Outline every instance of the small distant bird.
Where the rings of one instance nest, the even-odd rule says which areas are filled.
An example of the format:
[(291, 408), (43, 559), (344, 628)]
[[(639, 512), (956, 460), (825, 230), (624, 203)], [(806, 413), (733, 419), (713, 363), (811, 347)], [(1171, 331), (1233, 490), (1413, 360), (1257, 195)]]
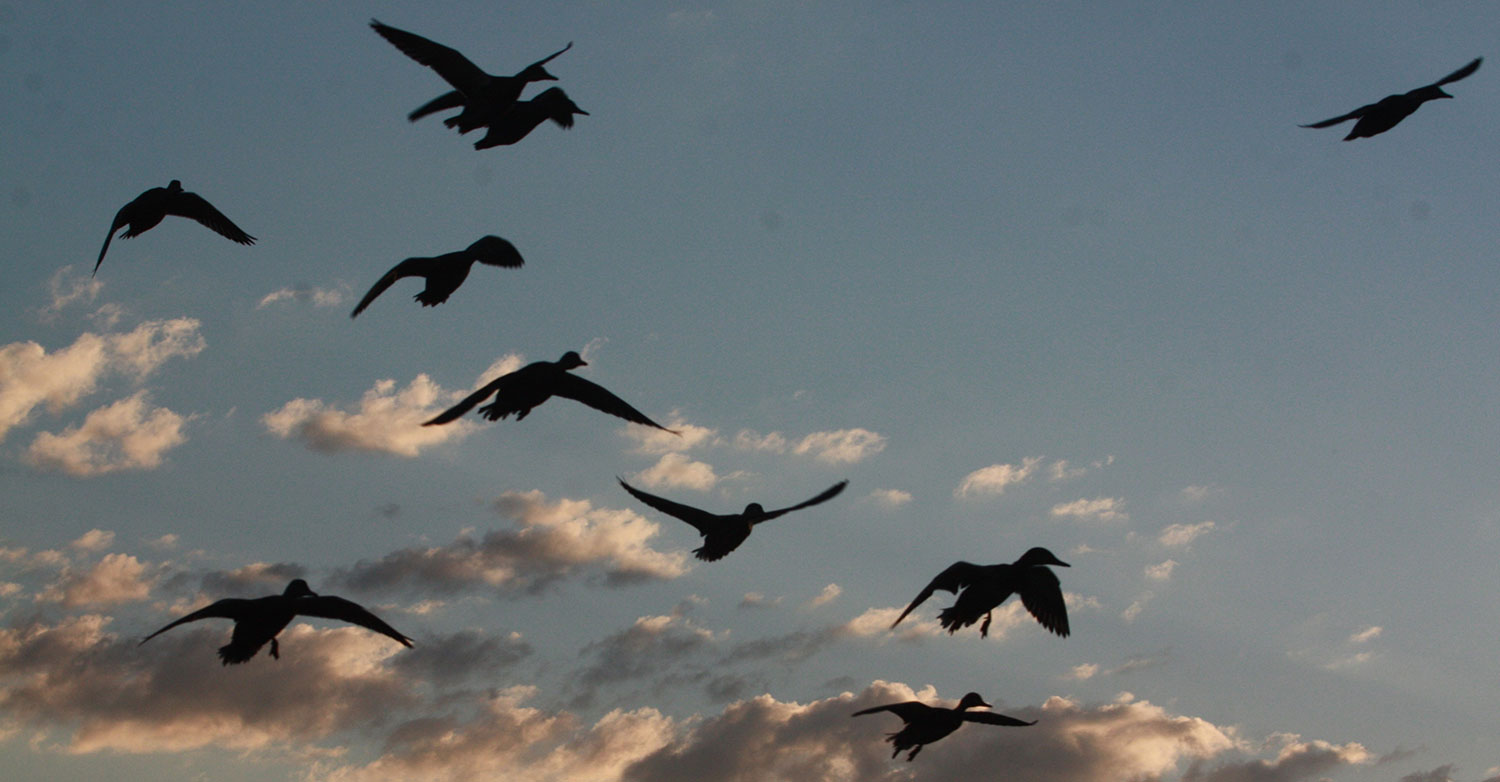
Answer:
[(1422, 104), (1429, 100), (1454, 97), (1440, 89), (1443, 85), (1469, 77), (1479, 68), (1483, 58), (1477, 58), (1458, 70), (1429, 85), (1418, 88), (1402, 94), (1391, 95), (1373, 104), (1366, 105), (1340, 116), (1300, 127), (1321, 129), (1353, 119), (1358, 120), (1344, 141), (1362, 137), (1372, 137), (1390, 129), (1417, 110)]
[(1045, 548), (1036, 547), (1029, 550), (1013, 563), (982, 566), (960, 561), (947, 568), (928, 584), (892, 624), (893, 628), (938, 589), (953, 592), (959, 596), (954, 605), (939, 612), (939, 622), (950, 634), (960, 628), (972, 625), (982, 616), (981, 636), (986, 637), (992, 618), (992, 611), (1013, 594), (1018, 594), (1028, 612), (1046, 629), (1062, 637), (1070, 634), (1064, 599), (1058, 578), (1046, 565), (1069, 567)]
[(156, 226), (168, 215), (183, 216), (194, 220), (232, 241), (245, 245), (252, 245), (256, 240), (237, 226), (208, 202), (196, 194), (183, 190), (181, 181), (173, 179), (166, 188), (151, 188), (124, 206), (117, 212), (96, 263), (93, 273), (95, 275), (117, 230), (128, 225), (129, 229), (120, 238), (132, 238)]
[(807, 501), (779, 510), (767, 511), (758, 503), (749, 503), (742, 513), (722, 515), (711, 513), (659, 497), (632, 487), (617, 477), (621, 486), (628, 492), (650, 507), (686, 522), (696, 528), (704, 539), (704, 545), (694, 551), (695, 557), (705, 561), (718, 560), (734, 550), (747, 539), (755, 525), (779, 517), (788, 513), (828, 501), (843, 491), (847, 485), (847, 480), (838, 483)]
[(893, 759), (906, 749), (912, 748), (906, 759), (910, 762), (920, 752), (924, 745), (935, 742), (954, 732), (965, 722), (972, 722), (1008, 726), (1032, 726), (1036, 721), (1025, 721), (994, 712), (968, 712), (971, 707), (990, 707), (978, 693), (966, 693), (955, 708), (932, 707), (917, 701), (910, 701), (883, 705), (855, 712), (852, 717), (884, 711), (893, 712), (906, 723), (902, 730), (889, 734), (887, 738), (894, 746)]
[(351, 314), (351, 318), (356, 317), (375, 299), (398, 280), (405, 277), (422, 277), (426, 279), (426, 288), (413, 297), (424, 306), (433, 306), (445, 302), (452, 293), (457, 290), (467, 277), (474, 263), (513, 268), (523, 266), (524, 260), (511, 242), (497, 236), (487, 235), (473, 243), (464, 250), (433, 257), (411, 257), (399, 263), (378, 280), (361, 300)]
[(465, 133), (486, 125), (509, 110), (519, 98), (527, 83), (558, 79), (543, 68), (546, 63), (570, 49), (572, 42), (557, 52), (528, 66), (513, 76), (493, 76), (482, 71), (458, 51), (415, 34), (372, 20), (370, 24), (375, 31), (415, 61), (434, 70), (455, 89), (423, 105), (409, 115), (411, 122), (434, 112), (463, 106), (461, 113), (444, 121), (445, 125)]
[(546, 90), (529, 100), (515, 102), (510, 109), (491, 121), (486, 135), (473, 146), (478, 150), (517, 143), (544, 121), (549, 119), (564, 129), (570, 129), (574, 124), (573, 114), (590, 115), (572, 101), (561, 88), (554, 87)]
[(583, 378), (570, 374), (568, 370), (587, 365), (576, 351), (568, 351), (556, 362), (538, 361), (495, 379), (436, 417), (426, 422), (424, 426), (445, 424), (460, 417), (490, 395), (496, 395), (493, 402), (480, 408), (480, 414), (492, 421), (503, 419), (514, 413), (518, 421), (524, 419), (531, 410), (553, 396), (569, 398), (625, 420), (680, 434), (655, 422), (604, 388)]
[(142, 640), (141, 645), (158, 635), (182, 624), (208, 618), (227, 618), (235, 621), (230, 643), (217, 650), (224, 665), (243, 663), (249, 660), (269, 641), (271, 657), (279, 659), (279, 645), (276, 637), (297, 615), (336, 619), (358, 625), (387, 636), (410, 648), (413, 641), (358, 604), (340, 597), (315, 594), (304, 579), (292, 580), (282, 594), (253, 599), (222, 599), (173, 621)]

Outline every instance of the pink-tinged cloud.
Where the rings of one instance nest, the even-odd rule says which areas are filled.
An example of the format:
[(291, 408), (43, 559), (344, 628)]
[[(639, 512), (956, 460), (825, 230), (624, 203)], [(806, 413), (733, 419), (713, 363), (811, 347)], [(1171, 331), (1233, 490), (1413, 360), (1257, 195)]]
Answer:
[(719, 479), (711, 465), (701, 461), (694, 460), (681, 453), (672, 452), (663, 454), (656, 464), (634, 476), (638, 481), (647, 487), (655, 489), (668, 488), (681, 488), (705, 491), (712, 488)]
[(1025, 457), (1019, 465), (998, 463), (975, 471), (966, 476), (955, 491), (956, 497), (998, 496), (1004, 493), (1007, 488), (1023, 483), (1031, 478), (1040, 462), (1042, 457)]
[(183, 427), (188, 419), (164, 407), (151, 407), (147, 401), (146, 391), (142, 390), (129, 397), (90, 412), (80, 425), (69, 427), (59, 434), (40, 432), (26, 451), (26, 460), (39, 469), (62, 472), (78, 478), (129, 470), (150, 470), (161, 466), (166, 452), (186, 442)]

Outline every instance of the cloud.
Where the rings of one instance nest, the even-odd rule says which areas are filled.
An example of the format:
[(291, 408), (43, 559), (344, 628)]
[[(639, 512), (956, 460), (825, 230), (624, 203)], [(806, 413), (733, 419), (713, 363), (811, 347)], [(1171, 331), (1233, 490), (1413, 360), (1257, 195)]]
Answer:
[(1210, 485), (1196, 485), (1183, 488), (1178, 494), (1184, 503), (1191, 504), (1199, 503), (1220, 491), (1217, 487)]
[(454, 686), (468, 679), (492, 680), (533, 655), (534, 649), (517, 631), (501, 636), (493, 636), (474, 630), (464, 630), (455, 633), (436, 637), (423, 637), (414, 647), (391, 658), (392, 670), (400, 675), (429, 682), (442, 686)]
[(100, 381), (111, 374), (123, 374), (139, 384), (170, 358), (192, 356), (202, 351), (206, 344), (199, 332), (200, 322), (194, 319), (146, 321), (129, 332), (99, 335), (85, 332), (72, 345), (50, 354), (36, 342), (17, 342), (0, 346), (0, 441), (14, 428), (26, 422), (34, 409), (43, 404), (55, 415), (96, 390)]
[(273, 303), (290, 300), (309, 302), (318, 307), (338, 306), (344, 302), (349, 292), (347, 285), (329, 289), (319, 288), (306, 284), (283, 288), (266, 295), (256, 304), (256, 309), (262, 309)]
[(95, 300), (103, 287), (102, 281), (90, 276), (85, 276), (75, 270), (74, 265), (68, 265), (59, 269), (49, 278), (48, 285), (50, 302), (40, 310), (40, 316), (44, 322), (52, 321), (60, 314), (61, 310), (77, 302), (89, 304)]
[(649, 546), (660, 526), (631, 511), (592, 507), (588, 501), (562, 499), (549, 503), (540, 491), (504, 493), (494, 505), (500, 515), (516, 522), (517, 529), (489, 531), (477, 540), (466, 533), (446, 546), (397, 550), (375, 561), (363, 561), (336, 574), (334, 580), (361, 590), (408, 588), (448, 593), (466, 589), (492, 589), (509, 594), (542, 592), (557, 581), (582, 572), (602, 577), (607, 586), (675, 578), (688, 571), (685, 552), (663, 553)]
[(1050, 509), (1050, 514), (1055, 517), (1069, 516), (1084, 520), (1103, 521), (1126, 520), (1130, 517), (1120, 509), (1124, 500), (1104, 497), (1093, 499), (1081, 499), (1071, 502), (1056, 505)]
[(1148, 591), (1142, 594), (1127, 607), (1121, 614), (1122, 619), (1128, 623), (1135, 621), (1144, 610), (1146, 606), (1153, 598), (1154, 594)]
[(805, 605), (806, 608), (816, 608), (831, 602), (839, 597), (842, 593), (842, 588), (836, 584), (830, 583), (823, 588), (818, 595), (809, 600)]
[(1087, 663), (1072, 666), (1069, 673), (1064, 678), (1081, 681), (1090, 679), (1099, 673), (1100, 669), (1097, 664)]
[(106, 549), (114, 542), (115, 532), (96, 529), (91, 530), (73, 541), (68, 545), (72, 548), (83, 551), (96, 551)]
[(779, 453), (790, 452), (801, 455), (810, 455), (817, 460), (833, 465), (857, 463), (884, 450), (887, 440), (885, 436), (863, 428), (846, 429), (811, 433), (794, 442), (779, 432), (773, 432), (763, 435), (748, 429), (739, 431), (732, 442), (737, 449)]
[(1053, 462), (1048, 469), (1048, 480), (1055, 482), (1079, 478), (1091, 470), (1097, 470), (1110, 465), (1114, 462), (1115, 457), (1111, 455), (1104, 459), (1091, 462), (1087, 467), (1080, 466), (1076, 467), (1066, 460), (1059, 459)]
[(188, 419), (164, 407), (149, 407), (146, 393), (143, 389), (129, 397), (90, 412), (79, 426), (69, 427), (59, 434), (44, 432), (38, 434), (27, 450), (26, 461), (40, 469), (60, 471), (70, 475), (84, 477), (126, 470), (150, 470), (160, 466), (165, 453), (186, 441), (182, 428)]
[(679, 411), (673, 410), (665, 421), (666, 428), (676, 431), (679, 435), (653, 428), (637, 426), (627, 426), (620, 429), (619, 433), (635, 441), (637, 445), (633, 450), (637, 453), (651, 455), (665, 454), (690, 450), (701, 445), (713, 445), (719, 442), (717, 430), (689, 423)]
[(575, 678), (583, 686), (590, 689), (604, 685), (666, 673), (685, 659), (712, 647), (717, 640), (713, 632), (696, 624), (681, 610), (669, 615), (640, 617), (630, 627), (587, 645), (580, 654), (594, 659)]
[(1211, 531), (1215, 528), (1215, 523), (1211, 521), (1205, 521), (1195, 524), (1173, 524), (1164, 528), (1158, 536), (1158, 542), (1162, 545), (1170, 547), (1186, 546), (1198, 537)]
[(781, 604), (783, 601), (783, 597), (769, 598), (758, 592), (746, 592), (737, 606), (740, 608), (758, 608), (773, 607)]
[(1024, 457), (1020, 465), (1004, 464), (998, 463), (975, 471), (966, 476), (955, 491), (956, 497), (985, 496), (1000, 496), (1009, 486), (1021, 484), (1030, 478), (1041, 461), (1041, 457)]
[(1383, 631), (1382, 626), (1370, 626), (1351, 635), (1348, 639), (1350, 643), (1364, 643), (1379, 637)]
[(1170, 580), (1172, 574), (1175, 568), (1178, 564), (1175, 560), (1169, 559), (1161, 563), (1154, 565), (1147, 566), (1145, 569), (1145, 577), (1151, 580), (1164, 582)]
[(887, 508), (896, 508), (912, 502), (913, 497), (909, 492), (895, 489), (876, 489), (871, 492), (869, 496), (876, 503)]
[(1069, 673), (1063, 676), (1064, 679), (1083, 681), (1099, 676), (1114, 676), (1161, 666), (1166, 664), (1168, 660), (1168, 653), (1164, 651), (1153, 655), (1132, 657), (1114, 668), (1105, 669), (1096, 664), (1088, 663), (1073, 666)]
[(1446, 764), (1426, 772), (1415, 772), (1401, 777), (1399, 782), (1452, 782), (1451, 775), (1454, 770), (1453, 764)]
[(1297, 780), (1316, 779), (1340, 767), (1371, 764), (1375, 759), (1361, 744), (1350, 742), (1340, 746), (1319, 740), (1303, 742), (1299, 736), (1292, 734), (1280, 734), (1272, 738), (1282, 745), (1274, 759), (1258, 759), (1235, 763), (1227, 763), (1211, 770), (1205, 770), (1200, 763), (1194, 763), (1182, 777), (1182, 782), (1293, 782)]
[(681, 453), (664, 453), (655, 465), (637, 474), (636, 478), (648, 488), (686, 488), (704, 491), (712, 488), (719, 479), (711, 465), (704, 462), (693, 460)]
[(119, 553), (110, 553), (85, 572), (76, 572), (71, 566), (64, 569), (60, 582), (50, 587), (39, 596), (39, 600), (59, 602), (68, 607), (87, 606), (110, 606), (145, 600), (158, 577), (151, 567), (132, 556)]
[(325, 452), (357, 450), (386, 453), (413, 458), (424, 449), (462, 438), (476, 430), (478, 425), (462, 419), (442, 426), (426, 426), (422, 424), (466, 395), (467, 391), (445, 391), (425, 374), (419, 374), (403, 389), (397, 389), (394, 379), (381, 379), (363, 395), (356, 409), (340, 409), (317, 399), (297, 398), (260, 418), (268, 431), (282, 439), (297, 439), (310, 449)]

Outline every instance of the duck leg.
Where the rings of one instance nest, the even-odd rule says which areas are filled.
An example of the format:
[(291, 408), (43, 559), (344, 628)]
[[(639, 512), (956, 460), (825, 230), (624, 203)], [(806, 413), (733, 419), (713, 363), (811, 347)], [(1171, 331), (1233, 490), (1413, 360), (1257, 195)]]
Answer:
[(270, 655), (275, 659), (279, 659), (279, 644), (277, 639), (273, 637), (270, 642)]
[(920, 751), (924, 746), (918, 743), (911, 751), (907, 756), (908, 762), (911, 762), (914, 758)]
[(987, 633), (992, 621), (992, 610), (986, 613), (985, 619), (982, 624), (980, 630), (982, 638), (987, 638)]

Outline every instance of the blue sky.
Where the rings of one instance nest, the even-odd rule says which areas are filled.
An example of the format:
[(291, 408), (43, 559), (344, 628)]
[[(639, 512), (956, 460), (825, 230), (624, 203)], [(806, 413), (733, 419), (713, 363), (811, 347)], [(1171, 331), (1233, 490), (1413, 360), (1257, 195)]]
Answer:
[[(1343, 143), (1346, 130), (1296, 128), (1429, 82), (1490, 51), (1500, 17), (1487, 3), (1395, 3), (1351, 13), (1347, 4), (1046, 4), (1033, 8), (887, 3), (856, 9), (822, 4), (93, 4), (0, 3), (0, 73), (12, 87), (0, 145), (0, 621), (0, 757), (12, 778), (467, 779), (953, 779), (970, 769), (1056, 780), (1488, 780), (1500, 776), (1493, 735), (1496, 554), (1500, 549), (1493, 142), (1500, 98), (1490, 63), (1382, 136)], [(448, 85), (369, 30), (370, 17), (459, 49), (489, 73), (510, 74), (574, 41), (548, 68), (586, 115), (568, 132), (544, 125), (516, 146), (480, 151), (436, 121), (403, 118)], [(1074, 635), (1060, 640), (1008, 607), (988, 639), (936, 630), (941, 593), (892, 634), (885, 626), (930, 578), (957, 559), (1002, 563), (1039, 544), (1059, 553)], [(147, 633), (214, 598), (278, 593), (293, 576), (369, 606), (418, 643), (413, 649), (330, 622), (297, 623), (282, 634), (282, 658), (220, 668), (228, 623), (198, 622), (136, 647)], [(685, 436), (665, 439), (563, 399), (522, 420), (416, 426), (502, 369), (583, 350), (587, 376)], [(401, 258), (457, 251), (486, 233), (507, 237), (527, 260), (523, 269), (478, 268), (445, 305), (422, 309), (403, 280), (351, 322), (358, 296)], [(694, 561), (695, 531), (626, 496), (614, 477), (715, 512), (790, 505), (848, 478), (842, 497), (768, 524), (722, 562)], [(893, 716), (846, 716), (887, 700), (954, 701), (971, 689), (1034, 728), (969, 727), (908, 762), (888, 760)], [(260, 240), (244, 248), (178, 217), (111, 249), (96, 278), (87, 276), (116, 209), (175, 178)]]

